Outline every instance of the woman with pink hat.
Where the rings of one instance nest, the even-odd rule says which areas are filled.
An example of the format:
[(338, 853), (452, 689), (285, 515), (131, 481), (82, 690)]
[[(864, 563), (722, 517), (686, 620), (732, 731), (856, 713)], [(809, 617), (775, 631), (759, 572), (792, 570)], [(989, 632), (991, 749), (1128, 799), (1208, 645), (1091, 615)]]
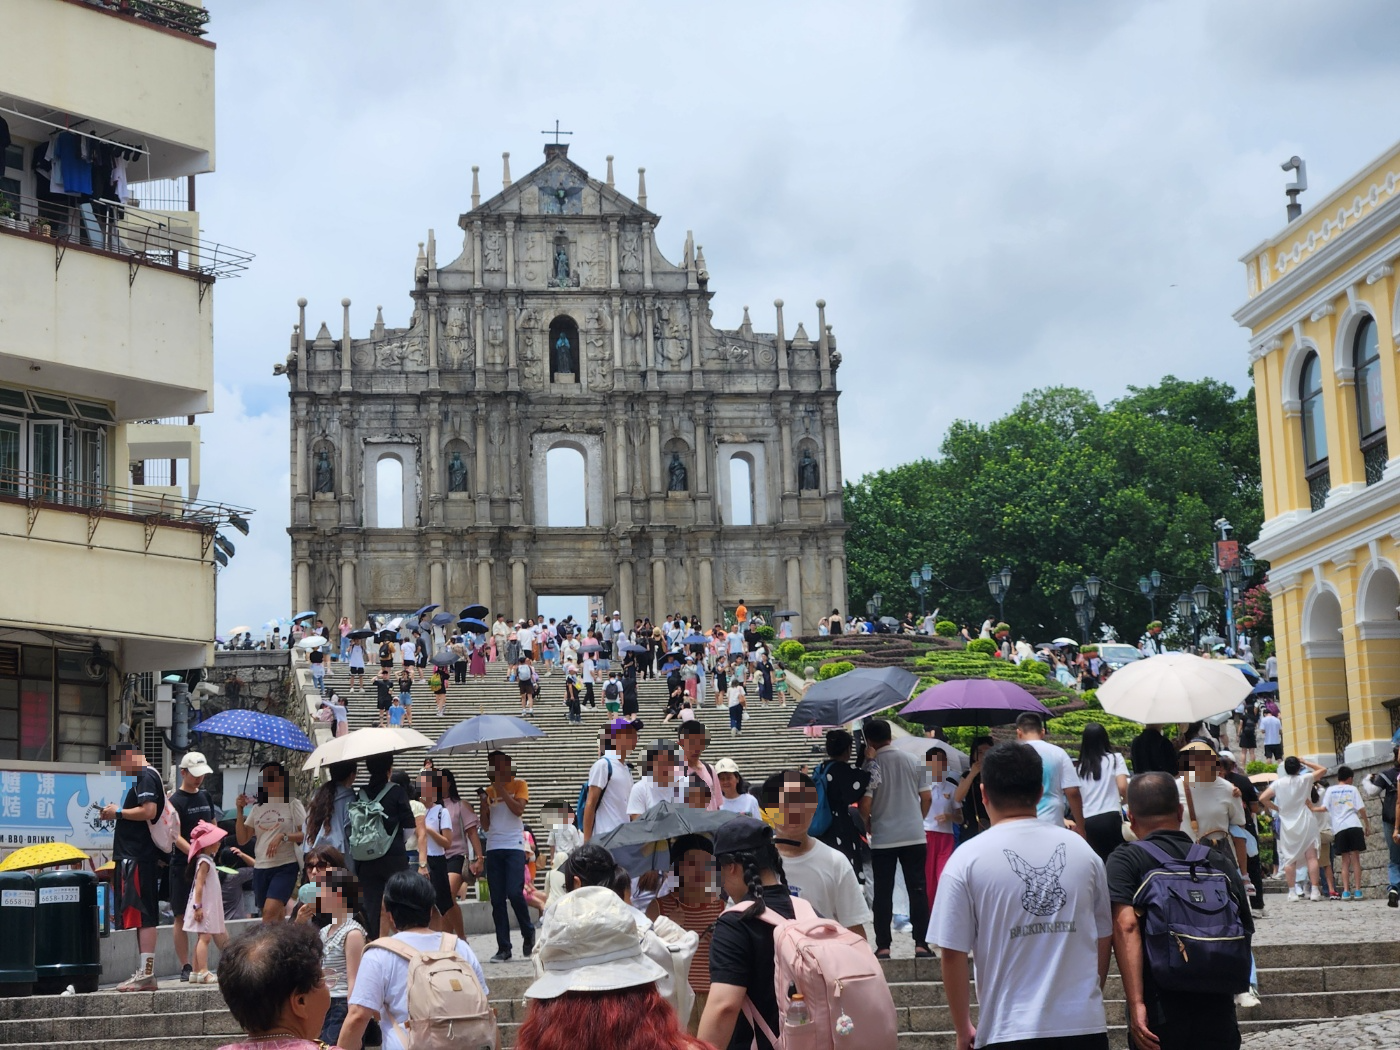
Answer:
[(217, 977), (208, 970), (209, 942), (214, 939), (222, 951), (227, 941), (222, 892), (214, 855), (227, 832), (215, 824), (200, 820), (190, 834), (189, 867), (188, 877), (191, 888), (183, 923), (184, 929), (198, 935), (193, 958), (193, 971), (189, 979), (191, 984), (217, 984)]

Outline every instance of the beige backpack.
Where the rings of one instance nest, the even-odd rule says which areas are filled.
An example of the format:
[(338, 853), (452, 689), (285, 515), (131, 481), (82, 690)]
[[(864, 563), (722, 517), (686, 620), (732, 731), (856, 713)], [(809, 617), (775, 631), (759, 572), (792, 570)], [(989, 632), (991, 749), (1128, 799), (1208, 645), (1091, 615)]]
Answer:
[(407, 987), (408, 1020), (406, 1026), (394, 1025), (405, 1050), (497, 1050), (499, 1040), (495, 1013), (471, 965), (457, 953), (455, 934), (444, 932), (438, 949), (420, 952), (393, 938), (379, 938), (366, 947), (391, 951), (408, 962)]

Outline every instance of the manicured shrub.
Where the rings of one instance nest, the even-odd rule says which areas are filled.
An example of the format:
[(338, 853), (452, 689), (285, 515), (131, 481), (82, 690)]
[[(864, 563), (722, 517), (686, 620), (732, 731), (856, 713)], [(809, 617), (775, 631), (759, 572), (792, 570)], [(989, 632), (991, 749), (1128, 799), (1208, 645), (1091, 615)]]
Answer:
[(996, 642), (991, 639), (977, 638), (969, 642), (966, 647), (966, 651), (972, 653), (977, 653), (991, 656), (997, 653), (998, 649)]
[(780, 664), (786, 667), (795, 666), (801, 663), (806, 654), (806, 649), (801, 642), (794, 640), (785, 640), (777, 645), (774, 649), (774, 654)]
[(936, 622), (934, 630), (936, 635), (942, 637), (955, 637), (958, 633), (958, 625), (954, 622), (950, 620), (940, 620)]
[(824, 664), (819, 668), (817, 676), (818, 680), (824, 680), (832, 678), (854, 669), (854, 664), (849, 661), (835, 661)]

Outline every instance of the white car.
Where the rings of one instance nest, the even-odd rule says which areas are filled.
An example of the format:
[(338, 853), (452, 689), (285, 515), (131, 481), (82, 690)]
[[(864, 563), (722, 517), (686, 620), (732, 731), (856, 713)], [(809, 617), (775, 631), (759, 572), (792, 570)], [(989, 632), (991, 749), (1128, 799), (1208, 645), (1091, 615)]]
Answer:
[(1098, 653), (1101, 659), (1115, 671), (1120, 669), (1127, 664), (1143, 658), (1143, 654), (1135, 646), (1121, 643), (1103, 643), (1098, 646)]

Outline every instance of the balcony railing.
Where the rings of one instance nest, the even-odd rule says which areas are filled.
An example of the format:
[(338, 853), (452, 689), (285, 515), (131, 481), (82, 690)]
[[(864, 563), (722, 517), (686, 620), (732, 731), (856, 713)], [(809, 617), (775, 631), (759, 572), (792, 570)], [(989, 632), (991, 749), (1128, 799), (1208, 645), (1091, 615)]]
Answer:
[(148, 546), (155, 528), (164, 525), (195, 527), (206, 531), (211, 543), (213, 531), (224, 524), (232, 524), (243, 532), (253, 511), (230, 505), (190, 499), (178, 495), (103, 485), (50, 474), (0, 468), (0, 503), (23, 503), (29, 510), (28, 526), (31, 532), (39, 515), (47, 510), (84, 513), (90, 517), (89, 540), (101, 517), (110, 516), (146, 521)]
[(1309, 495), (1310, 508), (1313, 512), (1322, 510), (1330, 493), (1330, 474), (1325, 464), (1322, 469), (1312, 474), (1306, 478)]
[(251, 253), (199, 238), (197, 232), (174, 223), (164, 217), (106, 201), (71, 204), (51, 198), (42, 199), (0, 192), (0, 231), (54, 242), (59, 252), (58, 263), (61, 267), (62, 251), (69, 247), (116, 256), (133, 265), (154, 266), (208, 279), (233, 277), (246, 270), (253, 257)]
[(1362, 450), (1365, 482), (1367, 486), (1375, 484), (1383, 479), (1388, 459), (1388, 443), (1383, 432), (1378, 439), (1369, 439), (1369, 443), (1364, 445)]
[(204, 26), (211, 16), (207, 10), (174, 0), (82, 0), (88, 5), (197, 37), (202, 37), (206, 31)]

